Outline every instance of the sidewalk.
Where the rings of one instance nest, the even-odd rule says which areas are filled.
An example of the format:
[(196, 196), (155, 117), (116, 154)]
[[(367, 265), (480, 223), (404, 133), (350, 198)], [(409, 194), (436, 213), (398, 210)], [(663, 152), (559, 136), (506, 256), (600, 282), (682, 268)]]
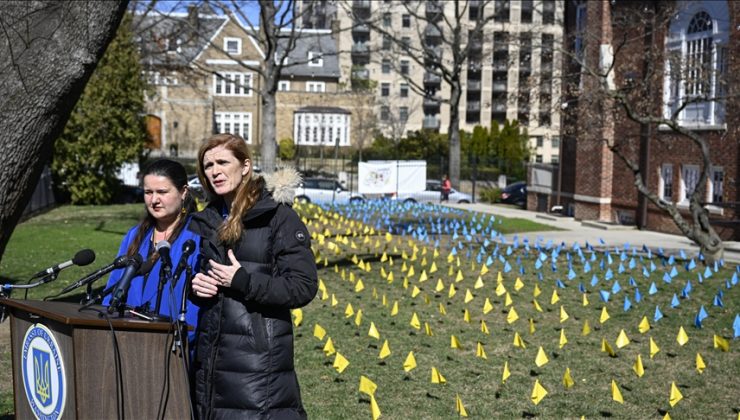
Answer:
[[(676, 254), (682, 249), (688, 257), (696, 257), (699, 253), (699, 249), (694, 243), (683, 236), (637, 229), (633, 226), (614, 225), (590, 221), (580, 221), (573, 218), (525, 210), (509, 206), (480, 203), (473, 204), (447, 204), (451, 207), (482, 213), (492, 214), (509, 218), (517, 218), (529, 220), (545, 225), (556, 227), (564, 230), (554, 231), (530, 232), (518, 235), (519, 238), (526, 237), (533, 243), (539, 236), (545, 242), (551, 240), (555, 243), (564, 242), (569, 247), (576, 243), (582, 246), (587, 242), (597, 248), (623, 248), (626, 243), (641, 251), (643, 244), (655, 252), (661, 247), (667, 255)], [(725, 241), (724, 260), (729, 263), (740, 264), (740, 243)], [(506, 239), (510, 239), (515, 235), (506, 235)]]

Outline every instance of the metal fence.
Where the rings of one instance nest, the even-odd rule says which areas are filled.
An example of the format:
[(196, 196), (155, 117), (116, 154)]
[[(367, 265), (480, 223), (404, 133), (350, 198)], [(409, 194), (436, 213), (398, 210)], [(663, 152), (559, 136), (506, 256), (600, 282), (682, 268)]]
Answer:
[(52, 175), (49, 167), (45, 166), (42, 171), (40, 178), (33, 193), (31, 198), (28, 203), (23, 212), (21, 218), (24, 219), (38, 212), (53, 206), (55, 202), (52, 185)]

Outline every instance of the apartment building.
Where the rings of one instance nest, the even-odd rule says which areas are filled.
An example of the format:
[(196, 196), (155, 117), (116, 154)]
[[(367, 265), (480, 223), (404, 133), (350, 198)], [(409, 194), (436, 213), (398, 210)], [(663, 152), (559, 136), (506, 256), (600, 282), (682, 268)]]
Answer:
[[(526, 127), (530, 136), (533, 162), (558, 162), (560, 138), (560, 72), (564, 2), (559, 0), (422, 1), (314, 0), (298, 0), (302, 28), (332, 29), (338, 40), (340, 85), (348, 89), (358, 86), (374, 88), (375, 110), (382, 128), (387, 135), (402, 136), (408, 131), (426, 128), (446, 132), (449, 119), (449, 105), (440, 100), (450, 96), (450, 86), (403, 50), (433, 51), (444, 60), (454, 46), (443, 40), (449, 38), (445, 24), (430, 25), (429, 22), (455, 22), (455, 6), (465, 14), (456, 26), (462, 27), (468, 43), (473, 42), (462, 75), (463, 92), (459, 108), (461, 129), (471, 131), (475, 125), (488, 126), (491, 121), (517, 120)], [(485, 23), (480, 37), (467, 36), (478, 20)]]

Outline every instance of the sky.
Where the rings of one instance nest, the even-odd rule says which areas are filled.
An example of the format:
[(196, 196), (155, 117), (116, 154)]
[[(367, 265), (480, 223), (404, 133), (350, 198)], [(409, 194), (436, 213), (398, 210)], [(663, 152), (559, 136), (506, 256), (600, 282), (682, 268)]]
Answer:
[[(257, 0), (248, 0), (236, 1), (225, 0), (221, 1), (215, 1), (211, 4), (216, 4), (221, 3), (228, 6), (233, 9), (237, 6), (245, 16), (249, 19), (253, 26), (259, 26), (259, 4)], [(202, 4), (204, 1), (189, 1), (185, 0), (175, 1), (170, 0), (166, 1), (157, 1), (155, 8), (163, 12), (168, 12), (172, 11), (179, 12), (187, 12), (188, 6)], [(278, 1), (276, 2), (284, 5), (291, 2), (286, 1)], [(221, 15), (219, 8), (214, 6), (214, 10)], [(149, 2), (143, 1), (141, 6), (144, 6)], [(246, 22), (241, 23), (246, 24)]]

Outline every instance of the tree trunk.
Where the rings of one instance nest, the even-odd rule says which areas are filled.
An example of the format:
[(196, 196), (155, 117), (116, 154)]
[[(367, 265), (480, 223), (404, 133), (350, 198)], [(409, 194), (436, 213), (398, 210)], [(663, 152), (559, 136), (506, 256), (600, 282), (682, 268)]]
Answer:
[(44, 165), (50, 161), (54, 142), (63, 130), (72, 110), (107, 46), (114, 36), (126, 9), (127, 0), (102, 2), (92, 1), (16, 1), (4, 4), (0, 10), (0, 58), (0, 125), (3, 135), (0, 140), (0, 185), (0, 253), (1, 257), (13, 231), (37, 183)]
[(276, 135), (276, 100), (275, 95), (263, 94), (261, 98), (262, 105), (261, 136), (261, 169), (266, 173), (270, 173), (274, 172), (276, 164), (276, 152), (277, 146), (275, 137)]
[(459, 104), (461, 96), (461, 86), (458, 78), (455, 83), (451, 83), (450, 108), (450, 119), (448, 128), (449, 148), (449, 178), (452, 185), (455, 189), (460, 189), (460, 144), (459, 121)]

